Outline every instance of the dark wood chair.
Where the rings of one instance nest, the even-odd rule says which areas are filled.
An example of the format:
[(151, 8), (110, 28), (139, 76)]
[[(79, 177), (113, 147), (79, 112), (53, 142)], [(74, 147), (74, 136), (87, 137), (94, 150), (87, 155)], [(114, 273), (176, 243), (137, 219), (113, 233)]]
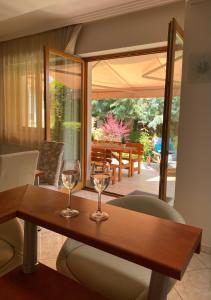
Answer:
[(135, 171), (139, 171), (138, 172), (139, 175), (141, 171), (141, 161), (144, 149), (144, 145), (139, 143), (126, 143), (127, 148), (128, 147), (132, 147), (133, 148), (132, 152), (131, 163), (131, 176), (133, 176)]
[(91, 152), (91, 166), (92, 164), (101, 165), (108, 165), (111, 170), (112, 174), (111, 175), (111, 180), (112, 184), (115, 184), (116, 180), (117, 173), (116, 168), (117, 170), (118, 166), (114, 164), (112, 164), (112, 155), (111, 150), (103, 148), (98, 148), (93, 146)]

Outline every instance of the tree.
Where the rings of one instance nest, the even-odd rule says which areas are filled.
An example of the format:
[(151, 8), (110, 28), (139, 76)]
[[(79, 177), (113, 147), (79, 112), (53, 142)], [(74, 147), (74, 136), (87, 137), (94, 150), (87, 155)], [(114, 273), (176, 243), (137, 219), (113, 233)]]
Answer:
[(113, 100), (104, 99), (100, 100), (92, 100), (92, 117), (96, 117), (101, 120), (104, 120), (108, 113), (111, 109), (111, 104), (112, 104), (117, 100)]
[[(104, 120), (108, 112), (112, 112), (112, 113), (118, 121), (131, 122), (131, 126), (136, 130), (138, 129), (138, 124), (142, 123), (141, 124), (161, 136), (161, 131), (163, 120), (164, 98), (147, 98), (115, 99), (111, 99), (93, 100), (92, 112), (92, 116), (96, 117), (99, 119)], [(171, 119), (172, 125), (172, 130), (175, 131), (177, 126), (179, 115), (179, 96), (173, 98), (172, 103)]]

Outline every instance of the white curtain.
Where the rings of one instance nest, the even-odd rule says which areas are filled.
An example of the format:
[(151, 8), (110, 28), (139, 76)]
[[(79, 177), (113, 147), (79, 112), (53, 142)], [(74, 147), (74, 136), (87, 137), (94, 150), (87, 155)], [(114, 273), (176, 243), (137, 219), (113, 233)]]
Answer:
[(44, 95), (43, 54), (44, 46), (64, 50), (69, 43), (72, 31), (72, 26), (59, 29), (31, 36), (17, 39), (0, 43), (0, 140), (7, 143), (13, 143), (23, 145), (33, 146), (38, 144), (44, 140)]

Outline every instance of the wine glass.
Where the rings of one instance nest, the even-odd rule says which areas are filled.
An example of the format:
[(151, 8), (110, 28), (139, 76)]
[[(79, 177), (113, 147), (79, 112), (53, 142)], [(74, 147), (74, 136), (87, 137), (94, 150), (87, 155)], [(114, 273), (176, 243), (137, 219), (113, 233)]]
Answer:
[(91, 182), (98, 193), (98, 204), (97, 211), (91, 214), (90, 217), (91, 220), (98, 222), (106, 220), (109, 218), (109, 215), (101, 210), (101, 194), (108, 186), (110, 181), (110, 177), (109, 166), (104, 164), (102, 165), (97, 165), (93, 164), (91, 172)]
[(72, 191), (79, 181), (80, 179), (80, 164), (79, 160), (75, 160), (71, 168), (63, 171), (62, 174), (62, 180), (64, 187), (68, 189), (69, 193), (68, 194), (68, 203), (67, 208), (61, 211), (60, 214), (62, 217), (71, 218), (77, 216), (79, 213), (79, 211), (75, 209), (72, 209), (72, 200), (71, 202), (72, 195)]

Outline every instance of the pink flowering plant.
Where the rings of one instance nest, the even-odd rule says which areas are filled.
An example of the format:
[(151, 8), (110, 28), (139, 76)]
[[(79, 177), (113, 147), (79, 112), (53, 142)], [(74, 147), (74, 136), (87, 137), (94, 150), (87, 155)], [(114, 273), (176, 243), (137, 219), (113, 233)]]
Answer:
[(110, 111), (107, 115), (105, 122), (101, 125), (101, 129), (103, 130), (104, 138), (106, 140), (117, 141), (121, 141), (123, 137), (125, 138), (129, 135), (130, 129), (129, 130), (127, 123), (126, 125), (123, 121), (119, 121), (114, 118), (111, 112)]

